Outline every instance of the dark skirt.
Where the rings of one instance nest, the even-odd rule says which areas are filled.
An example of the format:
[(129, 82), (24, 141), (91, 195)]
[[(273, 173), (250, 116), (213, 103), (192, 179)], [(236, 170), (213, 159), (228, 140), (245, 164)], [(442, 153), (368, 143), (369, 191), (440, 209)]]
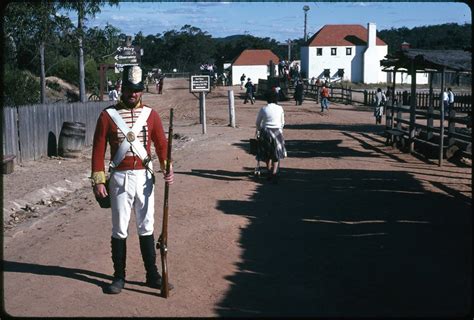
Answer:
[(270, 160), (277, 161), (286, 157), (286, 150), (283, 136), (281, 130), (277, 128), (264, 128), (260, 130), (259, 135), (257, 147), (257, 152), (256, 159), (259, 161), (266, 161)]

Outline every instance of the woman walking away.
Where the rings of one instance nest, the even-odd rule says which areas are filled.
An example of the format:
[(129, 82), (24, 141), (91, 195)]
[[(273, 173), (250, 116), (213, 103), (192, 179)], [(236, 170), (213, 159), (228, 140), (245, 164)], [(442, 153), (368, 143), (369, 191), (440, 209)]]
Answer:
[(284, 118), (284, 111), (282, 107), (277, 104), (278, 98), (277, 94), (273, 90), (266, 93), (268, 104), (260, 109), (256, 121), (257, 138), (258, 140), (256, 161), (265, 161), (268, 174), (267, 179), (276, 184), (277, 182), (280, 164), (280, 160), (286, 157), (286, 150), (283, 136)]

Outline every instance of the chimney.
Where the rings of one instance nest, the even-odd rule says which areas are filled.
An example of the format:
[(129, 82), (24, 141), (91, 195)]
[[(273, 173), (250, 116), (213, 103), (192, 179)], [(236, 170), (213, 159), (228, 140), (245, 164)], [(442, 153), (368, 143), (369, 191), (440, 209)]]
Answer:
[(410, 49), (410, 44), (404, 41), (401, 45), (401, 50), (405, 50)]
[(367, 46), (370, 47), (375, 47), (376, 45), (376, 24), (374, 23), (368, 23), (367, 28), (367, 33), (368, 31), (367, 38)]

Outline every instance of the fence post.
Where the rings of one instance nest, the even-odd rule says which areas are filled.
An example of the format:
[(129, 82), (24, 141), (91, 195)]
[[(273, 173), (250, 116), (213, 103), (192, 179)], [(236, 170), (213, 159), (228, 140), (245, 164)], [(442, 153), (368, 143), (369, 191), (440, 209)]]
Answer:
[(368, 105), (367, 100), (368, 102), (368, 92), (365, 88), (364, 91), (364, 105)]
[(228, 90), (228, 94), (229, 110), (229, 126), (232, 126), (230, 127), (235, 128), (235, 114), (234, 99), (234, 95), (233, 90)]
[(393, 129), (394, 127), (395, 110), (396, 106), (397, 108), (397, 103), (398, 102), (394, 101), (390, 104), (392, 105), (390, 122), (390, 129)]
[(444, 65), (442, 69), (441, 80), (441, 88), (439, 97), (440, 113), (440, 137), (438, 166), (442, 167), (443, 163), (444, 140), (444, 119), (445, 121), (444, 112), (445, 114), (443, 99), (443, 92), (445, 84), (445, 68)]
[(426, 115), (427, 115), (427, 134), (426, 138), (428, 142), (433, 138), (433, 133), (432, 129), (434, 128), (434, 106), (433, 85), (433, 73), (429, 72), (429, 86), (428, 103), (428, 107)]
[(344, 98), (345, 98), (344, 100), (346, 105), (349, 104), (349, 95), (347, 87), (347, 85), (344, 89)]
[(397, 125), (396, 125), (398, 130), (402, 130), (402, 122), (400, 121), (398, 121), (398, 119), (403, 119), (402, 110), (401, 111), (402, 101), (399, 101), (398, 109), (397, 110)]
[(409, 140), (409, 151), (411, 154), (414, 150), (414, 142), (416, 127), (416, 109), (417, 105), (416, 80), (416, 74), (415, 63), (412, 59), (411, 66), (411, 79), (410, 102), (410, 107)]
[(392, 122), (393, 106), (390, 106), (387, 102), (386, 105), (386, 110), (385, 115), (386, 119), (385, 123), (386, 125), (386, 129), (392, 127)]
[(448, 146), (450, 146), (454, 144), (455, 143), (455, 139), (453, 134), (455, 133), (455, 117), (456, 113), (454, 109), (451, 109), (448, 116), (448, 137), (447, 135), (448, 141)]
[(454, 135), (455, 131), (455, 116), (456, 112), (453, 108), (449, 113), (448, 118), (448, 145), (446, 149), (446, 158), (449, 159), (455, 155), (455, 154), (459, 149), (459, 148), (455, 143), (455, 139)]

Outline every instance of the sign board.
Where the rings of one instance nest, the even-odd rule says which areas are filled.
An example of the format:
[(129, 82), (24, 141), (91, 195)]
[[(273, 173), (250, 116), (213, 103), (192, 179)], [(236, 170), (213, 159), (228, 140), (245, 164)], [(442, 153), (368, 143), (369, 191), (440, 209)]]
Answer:
[(209, 92), (210, 90), (210, 76), (206, 75), (193, 75), (195, 76), (191, 76), (190, 85), (190, 92)]
[(137, 67), (140, 63), (141, 52), (142, 52), (138, 46), (121, 46), (123, 47), (118, 47), (116, 52), (115, 59), (115, 72), (118, 73), (123, 71), (123, 67), (128, 66), (132, 66), (137, 65)]

